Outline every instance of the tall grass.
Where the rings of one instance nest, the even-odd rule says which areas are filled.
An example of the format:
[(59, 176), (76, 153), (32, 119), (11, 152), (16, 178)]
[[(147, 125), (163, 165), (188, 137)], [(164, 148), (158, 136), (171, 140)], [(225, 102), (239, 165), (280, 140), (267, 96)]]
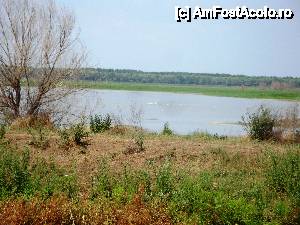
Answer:
[(280, 193), (284, 193), (292, 197), (297, 203), (300, 207), (300, 151), (298, 148), (298, 151), (294, 151), (290, 150), (283, 155), (279, 155), (273, 154), (271, 156), (271, 164), (267, 171), (267, 179), (269, 187)]
[(26, 193), (30, 187), (30, 182), (29, 161), (29, 152), (25, 151), (20, 155), (15, 152), (6, 145), (1, 145), (0, 152), (0, 199), (8, 196), (22, 193)]
[(74, 198), (77, 196), (78, 188), (76, 177), (73, 173), (68, 173), (64, 170), (59, 168), (53, 163), (48, 163), (43, 160), (39, 160), (32, 164), (30, 164), (30, 155), (28, 150), (26, 150), (19, 152), (6, 144), (0, 144), (0, 199), (21, 196), (28, 198), (38, 195), (42, 196), (46, 198), (53, 196), (54, 194), (63, 193), (69, 197)]
[[(298, 224), (300, 217), (299, 187), (300, 173), (300, 152), (295, 150), (284, 153), (278, 153), (274, 151), (270, 154), (266, 154), (260, 164), (261, 168), (259, 173), (246, 168), (238, 170), (227, 167), (217, 167), (192, 175), (173, 166), (170, 158), (161, 165), (156, 165), (139, 170), (134, 169), (125, 164), (122, 171), (117, 172), (111, 167), (107, 160), (100, 160), (98, 171), (91, 184), (84, 185), (93, 187), (88, 190), (88, 200), (79, 197), (80, 190), (75, 173), (61, 169), (53, 163), (47, 163), (43, 160), (32, 161), (28, 150), (19, 152), (7, 144), (0, 144), (0, 206), (0, 216), (21, 213), (32, 219), (31, 213), (35, 213), (39, 219), (50, 215), (52, 220), (54, 214), (49, 212), (52, 207), (62, 221), (71, 221), (66, 223), (72, 224), (72, 220), (83, 225), (82, 217), (87, 216), (103, 222), (105, 217), (120, 225), (119, 221), (124, 221), (125, 217), (120, 220), (116, 219), (121, 212), (132, 218), (139, 218), (140, 223), (131, 222), (131, 224), (156, 224), (154, 218), (161, 223), (196, 224)], [(36, 211), (36, 203), (42, 206), (41, 212)], [(13, 200), (17, 197), (29, 203), (23, 203), (18, 200)], [(78, 205), (72, 203), (72, 199), (77, 199)], [(11, 204), (15, 204), (16, 210), (12, 210)], [(48, 223), (54, 223), (49, 218)]]
[[(297, 224), (300, 218), (299, 211), (298, 193), (299, 167), (294, 165), (299, 165), (299, 152), (291, 155), (280, 156), (279, 153), (273, 153), (277, 161), (274, 165), (274, 158), (265, 165), (265, 172), (262, 174), (252, 174), (242, 171), (225, 171), (217, 169), (210, 171), (204, 171), (196, 176), (192, 176), (185, 172), (174, 170), (168, 161), (160, 167), (156, 168), (154, 172), (148, 171), (140, 171), (132, 172), (125, 167), (124, 172), (118, 174), (114, 173), (106, 166), (101, 168), (96, 184), (96, 188), (93, 193), (94, 200), (100, 197), (103, 201), (103, 196), (110, 201), (126, 204), (133, 201), (135, 195), (139, 193), (146, 204), (151, 204), (155, 201), (165, 205), (174, 223), (193, 224), (264, 224), (270, 222), (277, 224), (286, 223), (293, 224)], [(291, 163), (293, 164), (286, 168), (284, 166)], [(283, 186), (284, 190), (276, 189)], [(282, 168), (285, 172), (279, 172)], [(287, 195), (283, 195), (286, 191)]]

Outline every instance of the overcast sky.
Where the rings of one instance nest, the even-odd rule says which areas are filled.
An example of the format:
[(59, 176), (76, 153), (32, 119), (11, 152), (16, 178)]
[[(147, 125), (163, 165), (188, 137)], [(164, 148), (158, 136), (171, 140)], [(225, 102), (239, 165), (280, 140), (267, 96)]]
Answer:
[[(88, 50), (90, 66), (106, 68), (117, 68), (136, 69), (146, 71), (176, 71), (240, 74), (250, 75), (295, 76), (300, 77), (300, 0), (228, 0), (224, 1), (212, 0), (185, 0), (77, 0), (57, 0), (61, 3), (74, 11), (77, 19), (77, 24), (81, 30), (81, 38)], [(284, 8), (289, 8), (293, 10), (295, 15), (293, 20), (229, 20), (197, 20), (191, 23), (177, 23), (174, 18), (175, 5), (182, 6), (192, 6), (211, 7), (218, 4), (224, 8), (232, 8), (245, 5), (251, 8), (261, 8), (265, 5), (275, 9)]]

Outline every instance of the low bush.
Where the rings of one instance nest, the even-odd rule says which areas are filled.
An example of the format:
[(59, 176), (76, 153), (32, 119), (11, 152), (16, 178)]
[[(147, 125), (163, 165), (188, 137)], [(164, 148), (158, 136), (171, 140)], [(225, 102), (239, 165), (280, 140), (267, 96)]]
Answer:
[(126, 151), (125, 149), (124, 154), (131, 154), (140, 153), (144, 151), (145, 151), (145, 140), (144, 142), (145, 137), (143, 131), (141, 130), (135, 130), (133, 134), (132, 140), (131, 141), (126, 148)]
[(251, 139), (261, 140), (259, 141), (274, 139), (274, 130), (276, 122), (276, 116), (272, 113), (270, 109), (263, 106), (260, 106), (258, 110), (256, 112), (252, 113), (247, 113), (245, 117), (244, 115), (242, 118), (242, 122)]
[(86, 129), (85, 123), (82, 121), (78, 123), (73, 125), (69, 128), (59, 128), (57, 132), (58, 132), (59, 137), (59, 141), (58, 143), (62, 148), (67, 149), (68, 149), (75, 145), (80, 146), (85, 148), (89, 145), (89, 141), (88, 136), (89, 138), (89, 133)]
[(137, 148), (137, 152), (136, 150), (137, 153), (141, 152), (145, 150), (144, 137), (144, 135), (142, 131), (141, 131), (139, 132), (138, 132), (134, 138), (134, 141)]
[(165, 123), (163, 129), (162, 134), (165, 135), (172, 135), (173, 133), (172, 129), (169, 127), (169, 123)]
[(167, 198), (171, 197), (172, 194), (174, 189), (175, 179), (173, 175), (171, 165), (169, 162), (165, 162), (158, 170), (158, 171), (156, 175), (156, 191), (158, 196), (163, 198)]
[(6, 132), (6, 125), (4, 124), (0, 124), (0, 140), (4, 139)]
[(20, 193), (24, 193), (26, 189), (30, 186), (30, 181), (29, 160), (29, 151), (23, 151), (21, 155), (16, 152), (7, 145), (0, 145), (0, 198), (2, 198)]
[(111, 128), (112, 120), (109, 114), (105, 115), (107, 116), (97, 115), (95, 115), (90, 117), (90, 130), (94, 133), (98, 133), (103, 132), (110, 129)]
[(63, 193), (69, 197), (74, 198), (77, 196), (78, 188), (76, 176), (73, 172), (69, 173), (59, 168), (52, 163), (46, 163), (44, 160), (35, 162), (31, 166), (29, 162), (30, 155), (28, 150), (20, 152), (21, 154), (14, 149), (6, 145), (0, 145), (0, 198), (7, 198), (15, 196), (22, 196), (25, 198), (32, 197), (36, 195), (40, 195), (46, 198), (53, 196), (56, 193)]
[(144, 193), (147, 197), (151, 196), (151, 184), (150, 177), (148, 173), (144, 171), (134, 171), (130, 168), (126, 166), (123, 167), (122, 173), (118, 174), (111, 171), (106, 161), (102, 160), (100, 164), (99, 170), (97, 176), (94, 178), (93, 189), (91, 197), (92, 199), (99, 198), (104, 198), (115, 201), (119, 203), (129, 203), (134, 197), (137, 194), (140, 187), (143, 187)]
[(29, 127), (27, 130), (28, 133), (30, 134), (31, 138), (30, 144), (34, 146), (39, 148), (46, 149), (49, 145), (50, 133), (49, 129), (40, 124), (41, 125), (39, 125), (35, 127)]
[(202, 132), (196, 131), (191, 134), (186, 136), (187, 137), (198, 137), (202, 138), (206, 140), (224, 140), (228, 138), (228, 136), (222, 135), (216, 134), (218, 133), (213, 134), (206, 132)]
[(43, 160), (39, 160), (33, 164), (30, 171), (31, 178), (31, 182), (26, 194), (30, 196), (39, 195), (44, 198), (48, 198), (56, 194), (62, 194), (70, 198), (76, 198), (78, 193), (79, 189), (77, 182), (77, 177), (75, 172), (71, 170), (67, 171), (63, 169), (58, 167), (53, 163), (48, 163)]
[(104, 160), (102, 160), (99, 167), (97, 176), (94, 178), (93, 182), (93, 186), (92, 199), (93, 199), (100, 196), (103, 197), (108, 198), (112, 197), (112, 193), (113, 185), (114, 185), (116, 181), (113, 177), (110, 170), (109, 170), (107, 162)]
[(89, 136), (89, 132), (87, 131), (86, 130), (84, 122), (81, 122), (76, 124), (71, 127), (72, 137), (75, 144), (81, 146), (86, 147), (89, 143), (87, 139)]
[(59, 145), (64, 148), (67, 149), (71, 147), (73, 143), (72, 139), (72, 135), (69, 129), (65, 128), (60, 128), (59, 130), (58, 128), (58, 133), (60, 138), (59, 141)]
[(297, 202), (300, 207), (300, 151), (293, 151), (289, 150), (289, 151), (281, 155), (277, 154), (272, 154), (270, 158), (271, 158), (271, 162), (270, 166), (267, 170), (267, 181), (270, 188), (275, 190), (279, 192), (285, 193), (293, 197)]

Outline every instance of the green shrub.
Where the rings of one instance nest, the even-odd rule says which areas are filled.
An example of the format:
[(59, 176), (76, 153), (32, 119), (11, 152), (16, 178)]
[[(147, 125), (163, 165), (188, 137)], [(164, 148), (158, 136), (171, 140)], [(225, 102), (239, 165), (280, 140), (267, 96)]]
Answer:
[[(124, 190), (124, 193), (122, 195), (123, 200), (127, 201), (133, 198), (134, 194), (136, 194), (138, 191), (139, 186), (142, 182), (137, 172), (133, 171), (129, 166), (124, 166), (123, 169), (123, 171), (120, 178), (118, 183), (117, 188), (120, 187)], [(115, 191), (114, 193), (114, 197), (116, 197)]]
[(242, 117), (242, 121), (244, 126), (250, 137), (252, 139), (260, 140), (260, 141), (273, 139), (274, 137), (274, 129), (276, 121), (276, 117), (272, 114), (270, 109), (263, 107), (265, 106), (260, 106), (260, 107), (256, 112), (252, 113), (247, 113), (247, 115)]
[(173, 131), (172, 130), (169, 126), (169, 123), (165, 123), (163, 129), (162, 134), (165, 135), (173, 135)]
[(88, 136), (89, 138), (89, 133), (86, 129), (85, 124), (82, 120), (80, 123), (74, 124), (69, 128), (61, 128), (58, 130), (59, 138), (60, 136), (59, 142), (60, 146), (67, 149), (71, 147), (72, 147), (73, 144), (75, 144), (79, 146), (85, 147), (90, 144), (89, 143)]
[(38, 193), (44, 198), (48, 198), (56, 194), (63, 193), (70, 198), (76, 198), (79, 189), (78, 187), (76, 174), (72, 171), (68, 172), (58, 167), (52, 162), (48, 163), (44, 160), (39, 160), (32, 166), (31, 173), (31, 184), (27, 191), (27, 195), (32, 196)]
[(190, 216), (194, 214), (199, 214), (202, 207), (203, 209), (203, 204), (208, 201), (207, 198), (211, 198), (208, 191), (212, 190), (212, 184), (211, 177), (204, 175), (197, 178), (191, 178), (190, 176), (186, 176), (179, 182), (177, 187), (172, 196), (171, 203), (171, 207), (174, 214), (178, 214), (179, 212), (183, 212)]
[(102, 160), (100, 164), (99, 170), (97, 175), (94, 180), (93, 186), (92, 199), (97, 197), (104, 198), (116, 201), (120, 203), (126, 203), (132, 200), (134, 196), (138, 191), (139, 187), (143, 187), (145, 191), (145, 195), (151, 196), (151, 184), (150, 177), (148, 173), (144, 171), (135, 171), (125, 165), (121, 174), (117, 174), (112, 172), (109, 168), (107, 164), (106, 160)]
[(32, 127), (28, 128), (27, 132), (30, 134), (31, 138), (30, 144), (34, 146), (39, 148), (46, 149), (49, 145), (50, 132), (47, 128), (42, 125), (38, 125), (40, 126)]
[(206, 132), (202, 132), (196, 131), (191, 134), (186, 136), (189, 137), (198, 137), (202, 138), (206, 140), (224, 140), (228, 138), (228, 136), (222, 135), (216, 134), (218, 133), (213, 134)]
[[(141, 199), (150, 204), (155, 204), (159, 202), (165, 205), (174, 223), (184, 224), (263, 224), (271, 222), (274, 224), (286, 224), (287, 221), (296, 221), (299, 215), (295, 209), (298, 209), (291, 202), (295, 195), (291, 195), (291, 198), (284, 198), (266, 187), (264, 181), (246, 172), (240, 171), (224, 171), (224, 169), (205, 172), (195, 176), (190, 175), (186, 172), (182, 173), (177, 173), (172, 169), (171, 164), (167, 162), (153, 171), (135, 171), (128, 167), (124, 167), (123, 172), (117, 173), (110, 170), (106, 161), (102, 161), (98, 175), (94, 181), (92, 198), (100, 198), (102, 202), (106, 200), (119, 204), (131, 202), (137, 194), (143, 193)], [(296, 191), (296, 185), (292, 191)], [(297, 224), (296, 222), (292, 222), (289, 224)]]
[(218, 173), (210, 172), (204, 172), (194, 177), (185, 174), (182, 179), (178, 181), (169, 203), (170, 212), (174, 220), (179, 223), (196, 224), (260, 224), (263, 220), (262, 210), (256, 203), (255, 198), (247, 196), (251, 189), (244, 188), (242, 183), (244, 179), (239, 179), (236, 183), (231, 182), (231, 178), (235, 179), (233, 174), (229, 174), (224, 177), (219, 177)]
[(136, 152), (141, 152), (145, 150), (144, 139), (144, 134), (142, 132), (138, 132), (134, 139), (136, 140), (134, 140), (135, 142), (136, 147), (137, 145), (137, 149), (138, 151)]
[(174, 187), (174, 183), (175, 179), (172, 173), (171, 164), (168, 162), (166, 162), (160, 167), (156, 176), (156, 182), (157, 194), (161, 197), (167, 197), (167, 198), (172, 195), (172, 192)]
[(90, 128), (93, 133), (98, 133), (103, 132), (110, 129), (111, 127), (112, 122), (111, 118), (109, 114), (108, 114), (104, 117), (100, 115), (95, 115), (90, 117)]
[(291, 196), (295, 198), (300, 206), (300, 151), (292, 151), (290, 150), (282, 155), (273, 153), (271, 156), (271, 164), (267, 171), (267, 181), (270, 188), (276, 190), (277, 192), (281, 192), (286, 193)]
[(81, 146), (85, 147), (89, 144), (87, 138), (89, 137), (89, 133), (90, 132), (86, 131), (84, 122), (80, 122), (72, 126), (71, 129), (73, 137), (73, 140), (75, 144)]
[(60, 146), (64, 148), (68, 148), (71, 147), (72, 143), (72, 137), (71, 139), (72, 133), (71, 135), (70, 129), (64, 128), (62, 128), (58, 130), (58, 133), (60, 138), (59, 142)]
[(30, 183), (29, 160), (29, 151), (23, 151), (21, 155), (20, 155), (15, 151), (6, 145), (1, 145), (0, 148), (0, 198), (6, 197), (12, 195), (23, 193)]
[(145, 137), (143, 131), (139, 129), (140, 130), (135, 130), (132, 137), (132, 142), (127, 146), (125, 152), (124, 150), (124, 154), (129, 154), (140, 153), (144, 151), (145, 151), (145, 143), (144, 141)]
[(6, 126), (4, 124), (0, 124), (0, 140), (4, 139), (6, 132)]
[(111, 198), (112, 196), (113, 185), (114, 185), (116, 181), (112, 175), (107, 163), (107, 161), (103, 159), (100, 164), (98, 173), (93, 182), (93, 189), (92, 198), (100, 197)]
[(142, 195), (146, 198), (151, 198), (152, 194), (151, 189), (151, 182), (149, 173), (145, 171), (135, 171), (131, 168), (127, 166), (123, 166), (123, 172), (115, 178), (117, 178), (117, 179), (112, 191), (112, 195), (113, 199), (117, 201), (117, 202), (126, 203), (130, 202), (139, 191), (139, 187), (143, 189)]
[(28, 150), (22, 152), (21, 154), (8, 146), (0, 145), (0, 198), (8, 198), (8, 197), (21, 195), (27, 198), (39, 194), (46, 198), (50, 197), (56, 193), (65, 193), (68, 197), (73, 198), (77, 196), (78, 190), (77, 180), (76, 175), (72, 172), (67, 174), (64, 170), (58, 168), (52, 163), (46, 163), (44, 160), (35, 162), (30, 168), (29, 161), (30, 155)]

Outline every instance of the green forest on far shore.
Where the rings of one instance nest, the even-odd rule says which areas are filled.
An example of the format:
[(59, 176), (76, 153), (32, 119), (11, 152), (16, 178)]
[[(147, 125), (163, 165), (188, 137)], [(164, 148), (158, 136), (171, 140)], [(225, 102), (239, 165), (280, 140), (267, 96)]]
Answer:
[(252, 76), (238, 75), (222, 74), (198, 73), (176, 72), (145, 72), (137, 70), (115, 69), (89, 68), (85, 68), (80, 79), (81, 80), (91, 81), (120, 82), (136, 83), (165, 84), (188, 85), (203, 85), (226, 86), (235, 86), (258, 87), (270, 87), (274, 89), (279, 89), (300, 88), (300, 78), (294, 77), (282, 77), (260, 76)]

